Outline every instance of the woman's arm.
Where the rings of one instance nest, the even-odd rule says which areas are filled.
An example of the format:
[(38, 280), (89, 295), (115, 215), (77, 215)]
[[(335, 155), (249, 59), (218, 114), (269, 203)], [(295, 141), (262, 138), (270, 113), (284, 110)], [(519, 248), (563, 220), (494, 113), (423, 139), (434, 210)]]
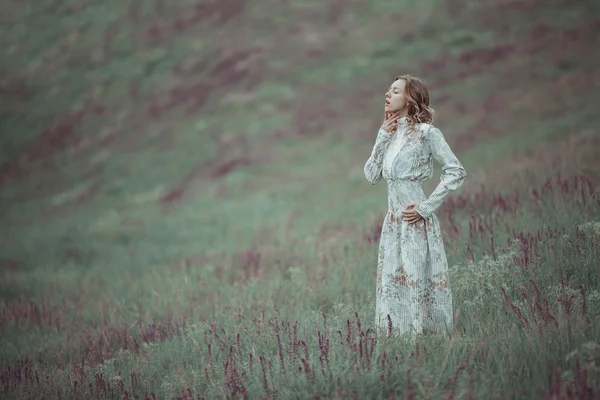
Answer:
[(465, 180), (467, 174), (464, 168), (452, 151), (446, 141), (442, 133), (438, 128), (431, 126), (427, 135), (427, 137), (432, 155), (439, 162), (442, 167), (442, 174), (440, 178), (440, 182), (428, 199), (419, 204), (415, 209), (423, 218), (427, 219), (442, 203), (449, 194), (461, 187)]
[(379, 129), (374, 147), (371, 154), (364, 167), (364, 173), (367, 180), (373, 185), (380, 181), (382, 174), (382, 164), (385, 153), (389, 145), (392, 134), (386, 131), (382, 128)]

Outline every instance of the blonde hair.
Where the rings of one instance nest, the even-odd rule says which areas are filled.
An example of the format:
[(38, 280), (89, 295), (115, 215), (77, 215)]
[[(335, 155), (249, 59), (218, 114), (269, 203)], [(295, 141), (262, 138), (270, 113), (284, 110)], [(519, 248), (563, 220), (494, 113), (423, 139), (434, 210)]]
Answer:
[(406, 82), (405, 89), (405, 93), (407, 100), (408, 109), (406, 119), (409, 130), (414, 130), (416, 125), (419, 123), (425, 123), (432, 124), (433, 122), (435, 111), (430, 105), (430, 101), (428, 89), (423, 80), (408, 74), (407, 74), (396, 77), (396, 81), (400, 79), (404, 80)]

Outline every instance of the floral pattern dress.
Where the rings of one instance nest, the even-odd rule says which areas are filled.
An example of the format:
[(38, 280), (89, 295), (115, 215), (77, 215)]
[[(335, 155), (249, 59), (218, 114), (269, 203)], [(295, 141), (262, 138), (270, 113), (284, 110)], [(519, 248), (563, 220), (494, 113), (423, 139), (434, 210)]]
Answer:
[[(376, 280), (376, 310), (375, 323), (378, 328), (388, 330), (390, 325), (393, 333), (405, 333), (420, 334), (424, 331), (434, 331), (449, 335), (453, 330), (452, 294), (449, 286), (448, 265), (439, 223), (434, 212), (449, 194), (461, 187), (467, 175), (464, 168), (450, 148), (440, 130), (430, 124), (419, 124), (413, 129), (407, 129), (406, 117), (400, 119), (397, 131), (394, 135), (380, 128), (373, 150), (364, 168), (365, 177), (372, 184), (377, 184), (383, 177), (388, 183), (388, 210), (383, 223), (379, 247)], [(428, 199), (421, 184), (433, 177), (433, 158), (443, 166), (440, 182)], [(415, 210), (424, 218), (411, 225), (402, 218), (402, 213), (410, 203), (419, 203)]]

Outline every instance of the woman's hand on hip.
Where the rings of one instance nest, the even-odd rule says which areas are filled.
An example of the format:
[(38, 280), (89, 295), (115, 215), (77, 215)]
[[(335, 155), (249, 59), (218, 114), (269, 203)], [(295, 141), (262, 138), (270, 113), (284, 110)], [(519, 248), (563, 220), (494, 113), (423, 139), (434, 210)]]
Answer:
[(414, 209), (418, 206), (418, 203), (408, 204), (406, 211), (403, 211), (402, 214), (403, 219), (409, 223), (409, 224), (413, 224), (424, 218)]

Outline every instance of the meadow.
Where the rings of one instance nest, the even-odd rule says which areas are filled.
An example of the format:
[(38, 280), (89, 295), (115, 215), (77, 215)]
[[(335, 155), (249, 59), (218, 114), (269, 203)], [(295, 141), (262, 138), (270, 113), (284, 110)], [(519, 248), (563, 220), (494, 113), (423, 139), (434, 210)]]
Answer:
[[(0, 41), (5, 47), (0, 63), (0, 399), (600, 399), (600, 152), (597, 38), (600, 31), (599, 6), (595, 1), (537, 0), (438, 0), (375, 2), (359, 0), (245, 1), (38, 0), (3, 4)], [(376, 248), (387, 205), (385, 182), (370, 186), (362, 173), (383, 116), (384, 92), (395, 76), (405, 73), (421, 76), (429, 83), (437, 124), (468, 172), (466, 184), (437, 210), (450, 267), (456, 326), (451, 339), (429, 334), (413, 342), (380, 334), (374, 329)], [(439, 169), (425, 188), (429, 194), (438, 183)]]

